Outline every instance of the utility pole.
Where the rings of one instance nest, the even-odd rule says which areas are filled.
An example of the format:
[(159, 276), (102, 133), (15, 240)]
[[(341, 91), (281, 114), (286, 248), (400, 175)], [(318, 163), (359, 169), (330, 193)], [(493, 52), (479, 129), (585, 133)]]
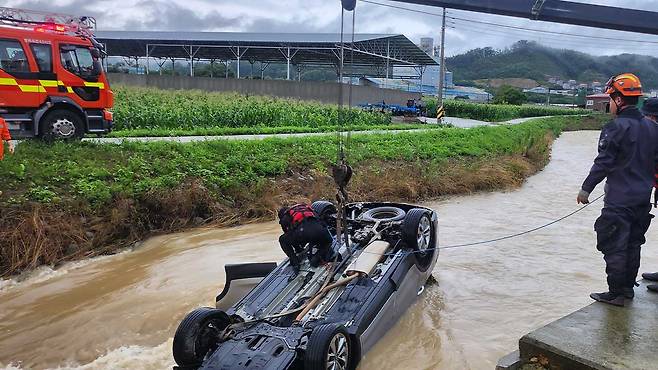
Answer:
[(440, 64), (440, 76), (438, 90), (438, 99), (437, 103), (438, 107), (443, 107), (443, 94), (445, 79), (446, 72), (445, 59), (445, 40), (446, 18), (446, 10), (447, 9), (443, 8), (442, 27), (441, 37)]

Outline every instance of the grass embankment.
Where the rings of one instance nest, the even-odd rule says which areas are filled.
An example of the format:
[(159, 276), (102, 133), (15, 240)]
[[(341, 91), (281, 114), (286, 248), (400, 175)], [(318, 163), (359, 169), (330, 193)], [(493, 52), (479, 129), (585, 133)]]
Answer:
[[(340, 130), (347, 131), (348, 127), (331, 126), (311, 127), (286, 126), (278, 127), (256, 127), (203, 127), (191, 129), (137, 129), (117, 131), (111, 132), (107, 137), (166, 137), (189, 136), (211, 136), (236, 135), (277, 134), (312, 133), (325, 133), (336, 132)], [(378, 130), (383, 131), (396, 130), (437, 129), (442, 127), (437, 125), (417, 124), (388, 124), (386, 125), (350, 125), (349, 130), (353, 132)]]
[[(334, 187), (327, 168), (336, 156), (335, 136), (322, 136), (290, 139), (269, 139), (261, 141), (211, 141), (182, 144), (170, 142), (97, 144), (87, 142), (61, 143), (49, 146), (36, 142), (27, 142), (20, 145), (16, 155), (7, 157), (0, 165), (3, 178), (0, 188), (4, 193), (0, 199), (0, 276), (10, 275), (38, 266), (110, 252), (156, 232), (170, 232), (201, 224), (232, 225), (257, 220), (272, 219), (276, 208), (283, 203), (314, 199), (333, 199)], [(548, 161), (551, 141), (569, 123), (583, 118), (552, 118), (538, 120), (520, 125), (468, 129), (448, 128), (421, 133), (405, 133), (393, 135), (359, 135), (352, 137), (349, 160), (355, 167), (355, 175), (349, 189), (353, 200), (379, 199), (413, 201), (446, 195), (516, 187)]]
[(382, 129), (400, 129), (411, 128), (404, 125), (391, 126), (391, 116), (375, 112), (367, 112), (357, 109), (342, 111), (343, 117), (339, 117), (339, 109), (337, 105), (324, 104), (269, 97), (243, 95), (232, 93), (212, 93), (194, 90), (167, 90), (121, 86), (114, 86), (115, 102), (114, 113), (116, 130), (111, 136), (129, 136), (216, 135), (315, 132), (335, 131), (339, 125), (347, 126), (351, 122), (358, 123), (353, 125), (353, 130)]
[[(578, 115), (591, 114), (592, 112), (588, 110), (578, 109), (570, 109), (555, 107), (550, 107), (535, 105), (524, 105), (520, 106), (510, 105), (480, 104), (461, 101), (449, 100), (445, 100), (444, 105), (447, 116), (479, 120), (490, 122), (501, 122), (519, 118), (570, 115)], [(432, 117), (436, 116), (436, 99), (427, 97), (426, 101), (428, 110), (428, 116)]]

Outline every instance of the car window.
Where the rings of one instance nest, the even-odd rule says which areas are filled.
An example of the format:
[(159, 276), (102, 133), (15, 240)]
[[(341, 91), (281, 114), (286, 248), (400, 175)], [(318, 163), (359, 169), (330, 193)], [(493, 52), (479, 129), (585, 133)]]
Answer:
[(26, 54), (20, 43), (15, 40), (0, 40), (0, 68), (8, 72), (30, 72)]
[(40, 72), (53, 72), (52, 63), (52, 50), (51, 45), (45, 44), (31, 44), (31, 48), (36, 61)]
[[(82, 46), (70, 45), (60, 47), (61, 61), (64, 68), (73, 73), (80, 76), (87, 76), (92, 74), (94, 69), (94, 61), (89, 48)], [(69, 48), (74, 47), (74, 50)]]

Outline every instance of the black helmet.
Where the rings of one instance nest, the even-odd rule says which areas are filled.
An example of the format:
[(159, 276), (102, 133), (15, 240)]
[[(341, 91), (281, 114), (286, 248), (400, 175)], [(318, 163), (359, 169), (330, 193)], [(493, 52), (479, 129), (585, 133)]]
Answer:
[(658, 116), (658, 98), (650, 98), (645, 101), (643, 106), (641, 110), (644, 115)]
[(281, 207), (278, 211), (278, 217), (280, 220), (288, 213), (289, 207)]

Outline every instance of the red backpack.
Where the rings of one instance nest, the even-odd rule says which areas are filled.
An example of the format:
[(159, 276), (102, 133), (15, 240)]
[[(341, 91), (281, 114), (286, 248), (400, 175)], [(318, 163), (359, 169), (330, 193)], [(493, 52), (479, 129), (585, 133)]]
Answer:
[(288, 210), (288, 214), (290, 215), (291, 219), (291, 226), (294, 227), (301, 223), (304, 220), (311, 217), (316, 217), (316, 216), (313, 210), (309, 205), (305, 204), (299, 204), (292, 207)]

